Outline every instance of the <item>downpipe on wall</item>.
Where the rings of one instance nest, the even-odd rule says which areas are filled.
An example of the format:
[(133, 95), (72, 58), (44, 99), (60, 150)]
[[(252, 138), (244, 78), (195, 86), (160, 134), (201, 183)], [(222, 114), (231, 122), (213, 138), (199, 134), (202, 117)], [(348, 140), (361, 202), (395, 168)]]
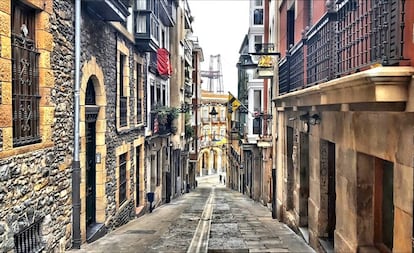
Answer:
[(80, 39), (81, 5), (81, 0), (75, 0), (75, 77), (74, 100), (74, 150), (72, 166), (72, 248), (76, 249), (80, 249), (81, 242), (80, 229), (80, 172), (79, 145), (80, 113), (80, 100), (79, 96), (80, 86)]

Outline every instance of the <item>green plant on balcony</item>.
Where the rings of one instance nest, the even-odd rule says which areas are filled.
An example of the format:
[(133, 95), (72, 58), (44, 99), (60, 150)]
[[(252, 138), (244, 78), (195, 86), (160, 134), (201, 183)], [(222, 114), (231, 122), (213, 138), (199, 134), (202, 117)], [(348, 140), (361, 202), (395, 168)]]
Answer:
[(158, 119), (158, 123), (162, 125), (166, 125), (171, 124), (174, 119), (178, 118), (178, 109), (173, 107), (161, 106), (156, 106), (152, 111), (152, 113), (156, 114)]
[(185, 137), (186, 139), (190, 139), (190, 138), (194, 137), (194, 130), (192, 126), (188, 124), (186, 124), (185, 127)]

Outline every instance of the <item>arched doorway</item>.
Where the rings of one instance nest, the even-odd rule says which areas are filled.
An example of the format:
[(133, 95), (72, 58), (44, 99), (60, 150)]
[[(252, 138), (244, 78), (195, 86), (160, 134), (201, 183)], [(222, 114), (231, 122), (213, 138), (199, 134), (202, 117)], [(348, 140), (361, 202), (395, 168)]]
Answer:
[(90, 78), (87, 83), (85, 98), (85, 119), (86, 159), (86, 183), (85, 187), (86, 207), (86, 223), (87, 235), (96, 223), (96, 156), (96, 122), (99, 110), (99, 106), (96, 105), (96, 98), (95, 91), (92, 79)]

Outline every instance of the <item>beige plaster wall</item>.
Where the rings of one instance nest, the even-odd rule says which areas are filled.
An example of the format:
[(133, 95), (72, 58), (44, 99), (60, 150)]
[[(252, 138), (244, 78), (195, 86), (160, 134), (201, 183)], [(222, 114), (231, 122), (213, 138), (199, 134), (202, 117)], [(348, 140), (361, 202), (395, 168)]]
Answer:
[[(372, 158), (377, 157), (394, 163), (394, 252), (404, 252), (411, 251), (411, 242), (413, 219), (413, 152), (414, 120), (413, 113), (395, 112), (320, 112), (322, 120), (320, 125), (310, 126), (309, 137), (310, 196), (309, 201), (309, 221), (310, 243), (315, 249), (319, 246), (318, 237), (324, 236), (324, 214), (321, 209), (320, 174), (320, 139), (335, 143), (336, 169), (336, 215), (335, 252), (357, 252), (359, 246), (373, 243), (373, 218), (372, 201), (373, 173)], [(278, 198), (284, 205), (286, 201), (286, 194), (293, 194), (286, 192), (286, 124), (292, 125), (302, 131), (300, 124), (289, 122), (287, 119), (304, 113), (294, 112), (279, 112), (278, 119), (285, 123), (278, 126), (277, 160), (278, 170)]]

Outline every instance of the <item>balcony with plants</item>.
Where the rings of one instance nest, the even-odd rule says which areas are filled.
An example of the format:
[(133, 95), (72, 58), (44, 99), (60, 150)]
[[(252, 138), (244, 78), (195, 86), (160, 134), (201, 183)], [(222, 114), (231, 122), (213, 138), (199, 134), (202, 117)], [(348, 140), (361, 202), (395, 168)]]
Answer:
[(161, 135), (174, 134), (177, 132), (177, 128), (174, 122), (174, 120), (178, 118), (178, 113), (179, 113), (177, 108), (164, 106), (156, 106), (151, 112), (151, 126), (152, 134), (155, 135)]
[(375, 66), (405, 66), (408, 59), (404, 59), (404, 38), (405, 11), (404, 1), (394, 0), (386, 1), (342, 0), (340, 1), (330, 1), (329, 11), (315, 24), (303, 33), (303, 39), (298, 43), (290, 47), (285, 57), (279, 61), (279, 95), (285, 94), (327, 82), (335, 79), (367, 70)]

